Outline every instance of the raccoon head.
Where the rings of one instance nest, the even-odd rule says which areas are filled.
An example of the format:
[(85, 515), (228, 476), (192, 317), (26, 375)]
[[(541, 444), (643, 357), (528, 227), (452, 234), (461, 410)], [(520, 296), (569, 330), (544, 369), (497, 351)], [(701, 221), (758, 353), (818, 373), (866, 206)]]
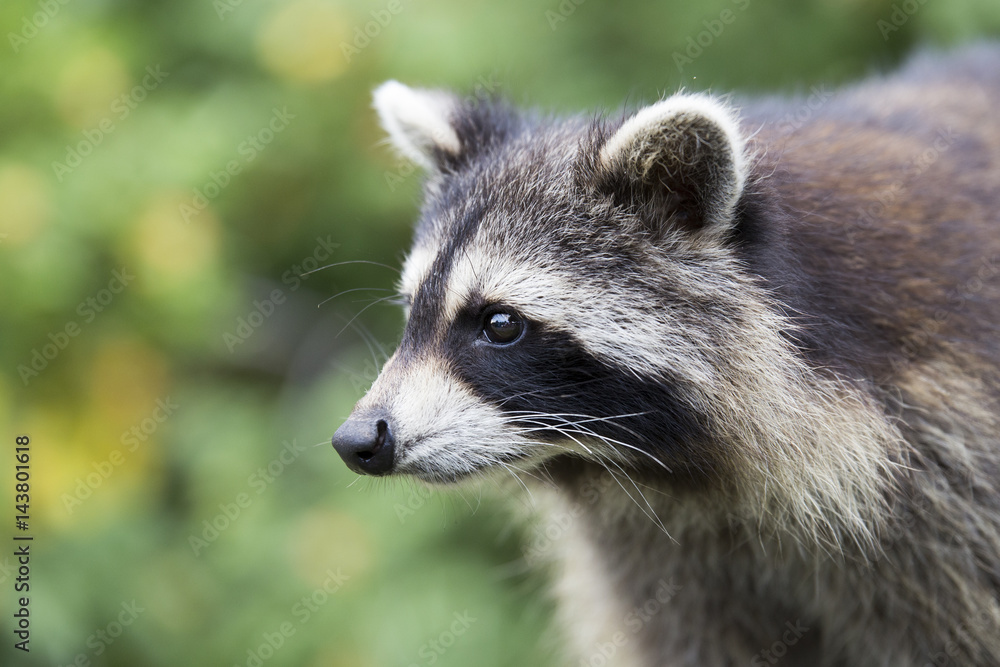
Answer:
[(465, 100), (445, 92), (412, 89), (391, 80), (375, 90), (374, 108), (397, 151), (428, 170), (423, 209), (401, 279), (407, 318), (401, 344), (332, 441), (351, 470), (371, 475), (410, 474), (428, 481), (451, 482), (481, 473), (526, 470), (558, 457), (580, 457), (619, 468), (646, 468), (662, 474), (707, 475), (720, 464), (722, 455), (713, 445), (720, 422), (712, 407), (731, 393), (732, 346), (744, 345), (748, 319), (761, 317), (746, 296), (752, 285), (730, 248), (749, 165), (736, 115), (722, 101), (703, 95), (677, 94), (620, 119), (585, 118), (554, 119), (514, 110), (499, 101)]

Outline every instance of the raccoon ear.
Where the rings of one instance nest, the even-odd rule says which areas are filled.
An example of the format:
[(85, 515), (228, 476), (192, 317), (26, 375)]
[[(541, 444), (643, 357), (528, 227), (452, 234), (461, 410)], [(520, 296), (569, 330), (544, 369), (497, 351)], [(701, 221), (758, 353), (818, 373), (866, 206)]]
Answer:
[(721, 101), (706, 95), (678, 94), (642, 109), (626, 121), (601, 147), (598, 168), (610, 189), (629, 202), (653, 203), (659, 214), (693, 229), (724, 226), (730, 221), (746, 181), (747, 165), (744, 142), (735, 113)]
[(373, 105), (391, 142), (402, 155), (425, 168), (432, 169), (440, 165), (443, 157), (459, 155), (462, 143), (451, 122), (451, 117), (457, 106), (457, 100), (450, 94), (442, 91), (411, 88), (391, 79), (379, 86), (373, 93)]

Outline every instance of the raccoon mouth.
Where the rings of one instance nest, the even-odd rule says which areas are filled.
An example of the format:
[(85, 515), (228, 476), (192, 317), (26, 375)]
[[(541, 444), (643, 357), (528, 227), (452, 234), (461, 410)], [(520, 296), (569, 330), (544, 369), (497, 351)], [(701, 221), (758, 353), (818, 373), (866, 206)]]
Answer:
[(497, 475), (508, 475), (512, 470), (511, 465), (531, 460), (531, 465), (527, 466), (520, 465), (512, 472), (527, 473), (544, 459), (525, 453), (508, 453), (493, 456), (490, 463), (480, 466), (454, 467), (436, 465), (438, 459), (434, 456), (422, 457), (414, 461), (403, 460), (398, 464), (394, 473), (402, 475), (409, 475), (429, 484), (452, 485), (474, 480), (480, 480)]

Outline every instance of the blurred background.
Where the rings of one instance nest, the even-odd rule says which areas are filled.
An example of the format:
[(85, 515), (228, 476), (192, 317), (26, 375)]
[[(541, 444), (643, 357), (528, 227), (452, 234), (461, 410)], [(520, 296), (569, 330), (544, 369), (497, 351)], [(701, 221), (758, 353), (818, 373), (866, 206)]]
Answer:
[(406, 481), (359, 480), (341, 464), (328, 439), (373, 379), (400, 334), (401, 312), (378, 299), (390, 295), (419, 200), (420, 174), (385, 147), (370, 106), (370, 90), (385, 79), (453, 88), (467, 95), (499, 94), (547, 110), (615, 109), (679, 89), (808, 94), (813, 85), (836, 84), (891, 67), (920, 45), (950, 45), (1000, 34), (1000, 4), (995, 0), (718, 0), (695, 2), (514, 1), (505, 3), (323, 0), (5, 0), (0, 6), (0, 420), (5, 533), (14, 534), (13, 445), (17, 434), (31, 438), (31, 551), (31, 652), (12, 649), (15, 561), (6, 545), (0, 552), (0, 665), (296, 665), (336, 667), (559, 664), (543, 573), (533, 572), (521, 544), (533, 538), (491, 489), (440, 493)]

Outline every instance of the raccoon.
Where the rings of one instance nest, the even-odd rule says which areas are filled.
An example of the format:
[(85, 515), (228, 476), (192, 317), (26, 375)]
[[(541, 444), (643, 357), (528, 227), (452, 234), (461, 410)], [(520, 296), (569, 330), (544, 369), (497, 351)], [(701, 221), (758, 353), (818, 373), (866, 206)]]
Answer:
[(781, 665), (787, 666), (1000, 665), (1000, 47), (984, 44), (945, 54), (920, 54), (896, 73), (806, 97), (739, 100), (685, 91), (619, 116), (557, 117), (388, 81), (374, 92), (374, 107), (395, 149), (427, 171), (425, 199), (400, 282), (407, 318), (400, 345), (332, 441), (350, 470), (367, 475), (409, 475), (437, 485), (503, 477), (523, 484), (542, 513), (558, 518), (559, 536), (546, 547), (573, 665), (678, 666)]

